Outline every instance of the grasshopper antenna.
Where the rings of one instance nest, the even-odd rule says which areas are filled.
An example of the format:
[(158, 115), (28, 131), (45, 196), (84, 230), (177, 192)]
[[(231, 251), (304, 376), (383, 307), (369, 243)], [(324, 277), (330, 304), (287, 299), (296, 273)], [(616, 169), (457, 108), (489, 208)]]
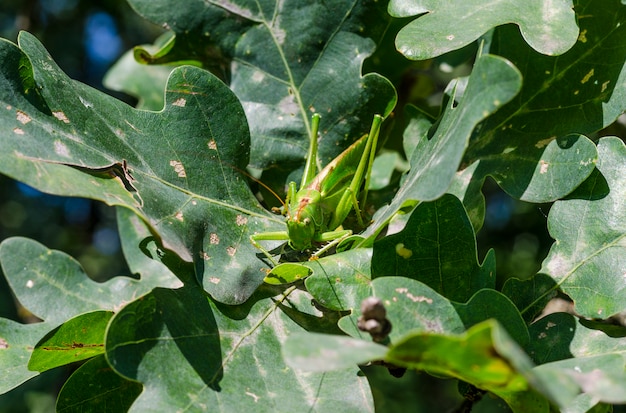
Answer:
[(268, 191), (271, 195), (277, 199), (282, 206), (282, 208), (285, 208), (285, 201), (271, 188), (266, 184), (259, 179), (255, 177), (248, 172), (240, 168), (230, 164), (224, 163), (224, 164), (233, 169), (244, 176), (258, 184)]

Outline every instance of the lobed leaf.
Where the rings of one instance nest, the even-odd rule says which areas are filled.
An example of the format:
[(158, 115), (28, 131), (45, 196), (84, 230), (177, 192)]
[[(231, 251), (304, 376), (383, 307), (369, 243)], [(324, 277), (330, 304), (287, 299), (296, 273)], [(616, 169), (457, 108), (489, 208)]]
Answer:
[[(130, 252), (129, 265), (142, 274), (142, 280), (137, 280), (126, 277), (117, 277), (104, 283), (98, 283), (89, 279), (75, 260), (63, 253), (51, 250), (32, 240), (18, 237), (4, 240), (0, 245), (0, 261), (4, 274), (13, 292), (22, 305), (46, 322), (24, 325), (0, 318), (0, 347), (6, 345), (5, 351), (0, 351), (0, 363), (11, 373), (4, 376), (5, 381), (0, 381), (0, 394), (39, 374), (27, 368), (30, 357), (37, 344), (44, 335), (60, 324), (74, 317), (79, 328), (74, 333), (80, 333), (80, 327), (91, 324), (82, 319), (81, 315), (92, 311), (105, 310), (113, 311), (135, 298), (144, 294), (157, 285), (177, 287), (181, 285), (180, 281), (163, 268), (162, 264), (136, 252)], [(120, 221), (120, 229), (128, 236), (121, 238), (126, 251), (137, 251), (136, 246), (130, 249), (128, 244), (139, 243), (138, 239), (133, 237), (132, 231), (147, 231), (144, 223), (128, 212), (136, 221), (127, 226), (123, 225), (125, 221)], [(81, 351), (81, 347), (73, 346), (74, 338), (61, 341), (61, 346), (55, 354), (71, 351)], [(138, 262), (137, 258), (147, 264), (142, 267), (134, 264)], [(70, 355), (71, 361), (79, 360)], [(104, 332), (97, 329), (96, 334)]]
[(435, 2), (427, 0), (391, 0), (389, 6), (390, 15), (397, 17), (406, 17), (421, 16), (409, 23), (397, 34), (396, 46), (401, 53), (410, 59), (418, 60), (429, 59), (463, 47), (474, 41), (494, 27), (509, 23), (516, 24), (525, 40), (531, 47), (543, 54), (554, 55), (562, 54), (572, 47), (576, 41), (579, 32), (571, 0), (554, 0), (550, 1), (534, 0), (521, 3), (508, 0), (499, 0), (486, 3), (479, 0), (462, 0), (442, 2)]
[(295, 369), (324, 372), (350, 368), (357, 364), (364, 364), (369, 361), (382, 359), (387, 352), (387, 348), (382, 345), (349, 337), (324, 334), (303, 333), (289, 336), (283, 346), (283, 355), (288, 365)]
[[(164, 104), (164, 93), (169, 75), (174, 66), (149, 66), (143, 65), (136, 61), (131, 50), (124, 54), (107, 72), (103, 80), (103, 85), (109, 89), (126, 93), (138, 99), (137, 108), (157, 111), (163, 108)], [(164, 35), (155, 42), (157, 44), (167, 41), (167, 35)], [(150, 49), (150, 45), (142, 47)]]
[(147, 277), (146, 281), (132, 279), (128, 277), (116, 277), (103, 283), (94, 282), (84, 272), (77, 261), (66, 254), (59, 251), (51, 250), (31, 239), (15, 237), (4, 240), (0, 245), (0, 261), (2, 269), (13, 292), (22, 305), (35, 315), (51, 324), (60, 324), (73, 317), (81, 314), (99, 310), (116, 311), (123, 305), (148, 292), (157, 285), (181, 285), (177, 279)]
[(549, 275), (562, 290), (573, 299), (577, 313), (590, 318), (606, 318), (626, 309), (623, 280), (626, 266), (626, 210), (623, 203), (626, 198), (626, 186), (623, 179), (626, 174), (626, 147), (622, 141), (616, 138), (610, 137), (600, 139), (598, 146), (599, 158), (597, 168), (604, 179), (599, 179), (599, 175), (595, 175), (602, 191), (608, 183), (609, 193), (598, 200), (592, 193), (587, 199), (569, 199), (556, 202), (550, 212), (548, 219), (548, 228), (551, 235), (556, 240), (542, 265), (540, 272)]
[(305, 285), (307, 289), (323, 307), (336, 311), (346, 311), (359, 308), (361, 300), (371, 294), (371, 267), (372, 249), (360, 248), (329, 256), (305, 264), (312, 270), (312, 275), (305, 280)]
[(550, 202), (568, 195), (591, 174), (598, 159), (594, 144), (581, 134), (590, 135), (611, 124), (626, 108), (626, 27), (622, 24), (626, 16), (626, 9), (616, 0), (601, 3), (588, 0), (577, 0), (574, 5), (581, 31), (576, 44), (562, 56), (545, 56), (529, 48), (515, 29), (507, 25), (494, 31), (488, 50), (509, 60), (520, 70), (524, 80), (520, 93), (494, 115), (483, 121), (475, 131), (464, 158), (464, 164), (468, 165), (480, 160), (480, 166), (476, 167), (477, 180), (491, 175), (507, 193), (516, 198), (531, 202)]
[(507, 61), (496, 56), (486, 55), (477, 60), (462, 97), (456, 105), (452, 100), (446, 108), (432, 137), (427, 137), (420, 126), (421, 117), (415, 116), (417, 123), (415, 132), (410, 122), (405, 132), (407, 134), (417, 132), (420, 136), (419, 142), (413, 151), (410, 161), (411, 169), (389, 206), (378, 211), (374, 219), (374, 224), (364, 233), (369, 236), (384, 227), (396, 212), (405, 206), (417, 202), (437, 199), (447, 191), (459, 167), (470, 137), (477, 124), (515, 96), (521, 87), (521, 78), (518, 70)]
[(0, 363), (3, 367), (4, 374), (0, 376), (0, 394), (4, 394), (39, 374), (38, 372), (29, 370), (27, 366), (28, 362), (33, 350), (34, 346), (41, 337), (54, 326), (52, 323), (37, 323), (24, 325), (4, 318), (0, 318)]
[(515, 340), (520, 347), (525, 348), (529, 345), (530, 339), (528, 329), (520, 313), (511, 300), (501, 293), (493, 289), (482, 289), (474, 294), (466, 303), (454, 305), (456, 310), (467, 329), (483, 321), (491, 319), (497, 320), (511, 338)]
[(556, 294), (556, 285), (554, 280), (544, 274), (537, 274), (531, 278), (526, 280), (520, 280), (516, 278), (510, 278), (505, 281), (501, 291), (506, 296), (513, 302), (526, 322), (529, 323), (533, 322), (549, 302)]
[(173, 70), (168, 82), (165, 107), (160, 113), (135, 110), (116, 100), (67, 78), (58, 68), (40, 44), (30, 34), (22, 33), (19, 38), (21, 50), (6, 41), (0, 42), (0, 55), (8, 62), (3, 68), (1, 99), (4, 107), (0, 120), (6, 131), (1, 137), (3, 149), (0, 171), (47, 192), (63, 195), (88, 197), (131, 209), (147, 222), (164, 247), (173, 251), (186, 261), (194, 261), (198, 278), (208, 292), (219, 300), (233, 304), (243, 302), (262, 283), (264, 263), (256, 257), (257, 251), (248, 240), (249, 234), (282, 228), (282, 221), (262, 208), (252, 194), (239, 171), (247, 166), (249, 138), (245, 116), (237, 99), (225, 85), (205, 71), (190, 66)]
[(284, 164), (302, 165), (309, 144), (311, 112), (323, 114), (320, 129), (322, 136), (319, 149), (321, 163), (326, 164), (366, 131), (374, 114), (388, 115), (395, 104), (395, 89), (386, 79), (376, 73), (360, 74), (363, 61), (371, 54), (388, 25), (383, 3), (342, 0), (304, 4), (293, 2), (201, 1), (188, 1), (183, 9), (176, 0), (149, 1), (130, 0), (130, 4), (143, 16), (172, 30), (176, 36), (174, 44), (157, 55), (142, 54), (147, 62), (162, 63), (192, 58), (220, 74), (241, 101), (249, 122), (252, 139), (251, 164), (258, 168), (274, 167), (284, 172)]
[[(257, 292), (245, 306), (230, 307), (211, 302), (198, 287), (187, 286), (178, 290), (156, 289), (147, 296), (128, 305), (115, 316), (110, 325), (106, 344), (107, 358), (115, 370), (126, 378), (143, 383), (144, 390), (131, 409), (154, 410), (196, 409), (200, 410), (239, 411), (246, 409), (257, 411), (327, 411), (332, 408), (344, 411), (373, 411), (372, 400), (365, 378), (357, 376), (356, 366), (326, 374), (302, 374), (285, 365), (279, 348), (288, 336), (304, 330), (298, 325), (303, 317), (319, 317), (319, 313), (311, 312), (310, 297), (291, 289), (285, 296), (272, 298), (265, 293)], [(298, 313), (297, 318), (293, 319), (287, 316), (288, 312)], [(313, 395), (309, 389), (317, 389)]]
[[(141, 384), (123, 378), (114, 371), (108, 364), (103, 354), (86, 362), (75, 371), (64, 384), (57, 398), (56, 411), (60, 413), (95, 410), (104, 405), (108, 411), (128, 411), (134, 401), (138, 397), (142, 390)], [(95, 376), (99, 380), (92, 380)]]
[[(392, 343), (403, 339), (407, 334), (418, 333), (457, 334), (465, 330), (462, 320), (451, 302), (423, 283), (404, 277), (389, 276), (378, 278), (372, 281), (371, 292), (367, 295), (358, 298), (359, 304), (366, 297), (371, 295), (381, 299), (387, 312), (387, 317), (393, 327), (388, 337)], [(351, 314), (339, 320), (339, 327), (348, 334), (354, 337), (362, 337), (366, 335), (357, 328), (358, 319), (361, 314), (359, 307), (353, 309)]]
[(620, 390), (626, 381), (624, 352), (626, 348), (625, 329), (621, 326), (578, 319), (567, 313), (552, 313), (530, 326), (531, 342), (529, 353), (540, 366), (535, 368), (536, 374), (544, 376), (548, 382), (552, 381), (552, 386), (559, 389), (559, 401), (562, 406), (585, 406), (588, 410), (599, 402), (624, 404), (624, 392)]
[(163, 250), (145, 222), (137, 215), (127, 208), (116, 208), (116, 218), (121, 247), (127, 264), (131, 272), (141, 276), (141, 281), (144, 286), (144, 293), (155, 286), (174, 288), (180, 288), (183, 282), (189, 282), (194, 279), (192, 265), (182, 260), (170, 252)]
[[(514, 412), (548, 412), (549, 402), (545, 397), (537, 393), (537, 389), (552, 397), (551, 393), (545, 390), (540, 379), (531, 372), (532, 364), (527, 357), (495, 320), (488, 320), (474, 326), (461, 336), (451, 336), (435, 334), (419, 333), (408, 335), (401, 341), (394, 344), (390, 349), (385, 360), (396, 365), (419, 369), (446, 376), (456, 377), (481, 389), (489, 391), (505, 400)], [(531, 383), (538, 388), (534, 390), (530, 387)]]
[(414, 210), (402, 231), (385, 237), (374, 243), (372, 262), (372, 272), (374, 277), (393, 275), (402, 276), (421, 281), (452, 301), (465, 302), (476, 292), (482, 288), (495, 288), (495, 258), (493, 252), (489, 252), (482, 266), (477, 263), (476, 241), (472, 226), (460, 201), (453, 195), (447, 194), (432, 202), (422, 203)]

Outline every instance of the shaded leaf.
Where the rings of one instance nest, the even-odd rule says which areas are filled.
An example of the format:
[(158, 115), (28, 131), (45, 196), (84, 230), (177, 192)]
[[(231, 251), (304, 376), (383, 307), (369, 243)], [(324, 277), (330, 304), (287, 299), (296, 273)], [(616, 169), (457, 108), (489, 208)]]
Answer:
[(600, 401), (607, 403), (624, 403), (624, 392), (618, 389), (623, 387), (626, 380), (625, 360), (623, 355), (626, 348), (626, 327), (579, 319), (570, 314), (562, 313), (552, 313), (530, 325), (529, 330), (532, 339), (528, 354), (541, 365), (534, 369), (552, 383), (554, 390), (559, 390), (560, 405), (573, 406), (581, 404), (590, 408)]
[[(149, 66), (138, 63), (135, 59), (131, 51), (124, 54), (107, 72), (103, 80), (104, 86), (112, 90), (124, 92), (138, 99), (137, 108), (157, 111), (163, 108), (166, 83), (170, 73), (174, 66)], [(167, 41), (167, 35), (164, 35), (154, 43), (159, 44), (163, 41)], [(145, 48), (151, 48), (148, 44)]]
[(472, 326), (489, 319), (494, 319), (498, 321), (510, 336), (517, 342), (520, 347), (525, 348), (529, 343), (530, 339), (527, 327), (520, 313), (511, 300), (501, 293), (492, 289), (483, 289), (475, 293), (467, 303), (459, 304), (454, 305), (467, 330)]
[(579, 319), (568, 313), (553, 313), (542, 318), (528, 327), (533, 340), (528, 352), (538, 364), (542, 364), (572, 358), (598, 356), (612, 354), (622, 354), (626, 348), (626, 327), (607, 323)]
[(553, 136), (547, 139), (549, 142), (539, 142), (532, 146), (527, 145), (532, 141), (519, 141), (509, 134), (511, 146), (503, 149), (504, 153), (496, 159), (485, 153), (484, 160), (478, 161), (472, 177), (474, 181), (484, 180), (487, 175), (492, 176), (501, 187), (511, 196), (524, 201), (538, 203), (546, 203), (564, 197), (575, 189), (577, 185), (585, 181), (594, 170), (597, 159), (596, 147), (591, 140), (584, 136), (575, 134), (559, 137)]
[(179, 257), (173, 258), (172, 252), (164, 251), (144, 221), (130, 210), (125, 208), (116, 208), (116, 215), (118, 231), (121, 245), (125, 260), (131, 272), (140, 275), (142, 283), (146, 286), (145, 293), (149, 288), (159, 286), (173, 288), (178, 288), (182, 286), (182, 281), (187, 282), (194, 278), (192, 265), (183, 261)]
[(536, 318), (549, 302), (556, 294), (556, 284), (554, 280), (544, 274), (537, 274), (531, 278), (526, 280), (520, 280), (516, 278), (508, 278), (502, 288), (502, 293), (510, 299), (515, 304), (523, 318), (528, 324)]
[(461, 200), (472, 225), (475, 233), (479, 232), (483, 225), (486, 211), (485, 198), (481, 190), (484, 180), (475, 174), (475, 170), (479, 165), (478, 161), (463, 170), (458, 172), (455, 176), (447, 192), (454, 195)]
[(552, 237), (556, 240), (542, 265), (541, 272), (550, 276), (566, 294), (573, 299), (577, 313), (590, 318), (605, 318), (626, 309), (623, 278), (626, 271), (626, 210), (623, 203), (626, 198), (626, 186), (623, 179), (626, 174), (626, 147), (620, 139), (610, 137), (601, 139), (598, 144), (599, 159), (597, 167), (608, 184), (610, 191), (606, 197), (599, 199), (570, 199), (556, 202), (550, 212), (548, 219), (548, 228)]
[(520, 69), (524, 80), (521, 92), (494, 115), (484, 121), (475, 132), (464, 159), (466, 165), (480, 159), (479, 176), (491, 175), (507, 193), (516, 198), (532, 202), (554, 201), (570, 193), (593, 171), (597, 156), (594, 145), (580, 134), (590, 135), (611, 124), (626, 108), (626, 27), (623, 23), (626, 18), (626, 8), (616, 0), (597, 2), (589, 0), (576, 0), (575, 5), (581, 34), (573, 48), (561, 56), (553, 57), (543, 55), (529, 48), (514, 27), (504, 26), (494, 31), (488, 51), (507, 58)]
[(142, 386), (136, 382), (126, 380), (116, 373), (108, 364), (105, 357), (101, 355), (86, 362), (75, 371), (64, 384), (59, 394), (56, 407), (57, 413), (65, 413), (85, 411), (127, 411), (142, 390)]
[(397, 171), (402, 171), (406, 170), (406, 166), (401, 156), (398, 152), (387, 151), (380, 154), (376, 157), (372, 166), (371, 180), (370, 181), (369, 190), (379, 190), (385, 188), (390, 184), (393, 173)]
[[(278, 307), (286, 306), (301, 317), (315, 317), (314, 307), (310, 306), (310, 296), (291, 289), (288, 296), (279, 296), (271, 300), (266, 293), (257, 292), (245, 306), (231, 307), (214, 303), (197, 287), (187, 286), (178, 290), (156, 289), (145, 297), (126, 306), (112, 319), (106, 342), (107, 358), (116, 371), (128, 378), (142, 383), (145, 389), (133, 405), (144, 410), (176, 410), (193, 406), (200, 410), (207, 410), (214, 406), (220, 406), (221, 411), (327, 411), (334, 408), (343, 411), (373, 411), (372, 401), (365, 378), (357, 376), (356, 367), (331, 373), (303, 375), (286, 366), (282, 358), (280, 348), (286, 337), (303, 330)], [(317, 389), (311, 396), (310, 389)]]
[(462, 47), (474, 41), (493, 27), (513, 22), (518, 26), (526, 42), (538, 52), (551, 55), (562, 54), (573, 46), (579, 33), (571, 0), (562, 0), (552, 1), (548, 4), (542, 1), (526, 2), (522, 8), (518, 3), (506, 0), (491, 1), (488, 5), (479, 0), (462, 0), (442, 2), (435, 2), (427, 0), (390, 0), (389, 13), (396, 17), (408, 17), (426, 13), (406, 25), (398, 34), (395, 47), (408, 58), (418, 60), (432, 58)]
[[(0, 363), (13, 374), (3, 376), (6, 381), (0, 380), (0, 393), (9, 390), (39, 373), (27, 369), (27, 364), (36, 345), (45, 334), (58, 325), (76, 316), (98, 310), (114, 311), (126, 303), (149, 291), (156, 285), (169, 286), (181, 286), (180, 281), (171, 274), (159, 268), (153, 272), (142, 272), (142, 279), (138, 280), (125, 277), (116, 277), (104, 283), (98, 283), (90, 279), (75, 260), (62, 252), (51, 250), (30, 239), (16, 237), (4, 240), (0, 245), (0, 263), (10, 288), (22, 305), (45, 322), (27, 325), (23, 325), (0, 318), (0, 348), (4, 342), (7, 346), (6, 351), (0, 351)], [(79, 347), (73, 348), (73, 341), (65, 341), (69, 351), (82, 351)], [(156, 269), (160, 264), (144, 256), (145, 261), (151, 262), (152, 269)], [(79, 316), (75, 320), (76, 326), (85, 325)], [(139, 227), (145, 229), (145, 225), (139, 221)], [(132, 237), (122, 239), (128, 243)], [(73, 333), (81, 334), (79, 329)]]
[(395, 88), (384, 78), (376, 73), (360, 74), (363, 61), (373, 52), (376, 44), (388, 25), (384, 5), (377, 2), (356, 2), (345, 0), (304, 4), (267, 2), (223, 1), (211, 2), (189, 1), (184, 9), (174, 0), (146, 1), (133, 0), (129, 3), (142, 15), (171, 29), (177, 35), (174, 46), (155, 58), (154, 63), (193, 58), (221, 74), (241, 101), (249, 121), (252, 138), (251, 161), (255, 167), (264, 168), (273, 165), (280, 168), (283, 163), (301, 165), (308, 148), (311, 112), (315, 111), (323, 115), (321, 123), (320, 160), (325, 165), (366, 131), (375, 112), (386, 117), (395, 104)]
[(495, 284), (495, 258), (493, 252), (488, 253), (482, 266), (477, 263), (476, 241), (472, 226), (461, 203), (455, 196), (447, 194), (437, 200), (418, 205), (401, 232), (387, 236), (375, 243), (372, 261), (372, 272), (374, 277), (398, 275), (421, 281), (449, 299), (461, 302), (467, 301), (474, 293), (482, 288), (493, 288)]
[[(49, 249), (33, 240), (17, 237), (4, 240), (0, 245), (0, 261), (3, 271), (12, 290), (22, 305), (40, 318), (52, 324), (60, 324), (73, 317), (81, 314), (99, 310), (115, 311), (125, 304), (146, 293), (160, 283), (161, 279), (153, 279), (146, 282), (126, 277), (115, 277), (103, 283), (94, 282), (84, 272), (79, 263), (65, 253)], [(180, 285), (179, 281), (170, 279), (162, 284)]]

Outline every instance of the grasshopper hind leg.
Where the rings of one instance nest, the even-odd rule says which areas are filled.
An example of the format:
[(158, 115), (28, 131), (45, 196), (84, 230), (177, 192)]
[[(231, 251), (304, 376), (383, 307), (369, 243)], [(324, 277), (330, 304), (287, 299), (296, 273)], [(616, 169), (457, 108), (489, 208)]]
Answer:
[(315, 241), (322, 242), (327, 242), (325, 245), (313, 253), (309, 259), (312, 260), (316, 259), (322, 256), (322, 255), (338, 245), (353, 234), (352, 230), (337, 230), (335, 231), (327, 232), (320, 235), (320, 237)]

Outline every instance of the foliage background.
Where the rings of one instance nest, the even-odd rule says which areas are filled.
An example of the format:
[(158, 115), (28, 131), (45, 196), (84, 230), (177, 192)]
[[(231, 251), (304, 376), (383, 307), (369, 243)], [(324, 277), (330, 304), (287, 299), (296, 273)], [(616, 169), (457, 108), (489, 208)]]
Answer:
[[(122, 0), (59, 0), (37, 1), (5, 0), (0, 5), (0, 36), (15, 41), (19, 30), (26, 30), (32, 33), (44, 44), (58, 64), (69, 76), (133, 104), (133, 98), (104, 89), (101, 78), (120, 55), (135, 45), (152, 42), (162, 30), (141, 18)], [(100, 281), (126, 272), (117, 237), (114, 211), (103, 204), (84, 199), (69, 199), (45, 195), (0, 175), (0, 240), (16, 235), (31, 237), (52, 249), (62, 250), (77, 258), (90, 276)], [(484, 228), (478, 235), (479, 261), (483, 261), (487, 248), (494, 247), (498, 256), (498, 282), (503, 283), (507, 275), (523, 279), (536, 273), (552, 242), (546, 230), (546, 218), (551, 205), (528, 204), (511, 199), (489, 180), (483, 189), (488, 202)], [(452, 382), (441, 381), (426, 375), (412, 373), (399, 380), (390, 381), (386, 375), (371, 376), (376, 383), (373, 392), (386, 392), (384, 411), (395, 411), (409, 404), (415, 406), (415, 411), (432, 411), (454, 406), (458, 402), (456, 389)], [(402, 101), (416, 102), (427, 100), (435, 112), (441, 98), (441, 93), (450, 78), (458, 76), (458, 72), (446, 72), (447, 63), (473, 56), (476, 50), (471, 46), (460, 52), (438, 58), (425, 67), (423, 63), (409, 63), (396, 80), (392, 74), (381, 73), (402, 86), (397, 90)], [(28, 384), (0, 397), (0, 411), (47, 411), (53, 406), (56, 394), (68, 371), (54, 371), (42, 375)], [(7, 286), (0, 284), (0, 316), (19, 321), (27, 320), (29, 315), (20, 311)], [(626, 137), (626, 122), (618, 122), (591, 139), (607, 135)], [(366, 65), (366, 70), (377, 70), (377, 62), (388, 57), (376, 55)], [(488, 410), (488, 399), (482, 408)], [(0, 283), (6, 282), (1, 275)]]
[[(109, 68), (122, 53), (135, 45), (151, 41), (162, 32), (161, 28), (147, 22), (135, 13), (124, 0), (3, 0), (0, 4), (0, 36), (15, 42), (20, 29), (31, 32), (45, 43), (60, 66), (71, 77), (132, 104), (136, 103), (133, 98), (104, 88), (102, 78)], [(114, 209), (89, 199), (48, 196), (0, 174), (0, 240), (16, 235), (27, 236), (53, 248), (67, 252), (79, 260), (92, 278), (103, 281), (119, 274), (129, 274), (120, 249)], [(0, 397), (0, 412), (46, 412), (54, 410), (56, 395), (69, 373), (67, 368), (47, 372), (21, 387)], [(15, 303), (4, 276), (0, 274), (0, 317), (24, 322), (32, 317)]]

